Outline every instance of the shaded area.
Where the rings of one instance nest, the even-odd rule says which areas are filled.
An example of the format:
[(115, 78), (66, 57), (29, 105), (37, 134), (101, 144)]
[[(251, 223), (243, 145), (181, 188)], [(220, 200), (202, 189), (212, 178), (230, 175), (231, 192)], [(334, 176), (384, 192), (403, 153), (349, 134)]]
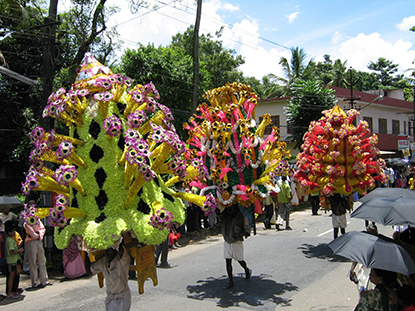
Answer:
[(329, 246), (325, 243), (318, 244), (317, 246), (310, 244), (303, 243), (300, 247), (296, 248), (303, 251), (302, 252), (305, 256), (307, 258), (311, 258), (326, 259), (330, 261), (331, 262), (350, 262), (350, 260), (338, 255), (333, 255), (333, 252)]
[(205, 280), (199, 280), (197, 285), (189, 285), (186, 288), (189, 293), (188, 298), (200, 300), (207, 299), (218, 299), (217, 306), (225, 308), (245, 304), (252, 306), (264, 306), (267, 302), (272, 304), (286, 306), (290, 305), (291, 299), (286, 299), (279, 296), (288, 291), (298, 291), (298, 287), (290, 283), (280, 284), (271, 279), (271, 275), (262, 274), (258, 276), (252, 276), (249, 281), (244, 279), (244, 274), (242, 273), (234, 276), (235, 287), (228, 290), (223, 288), (228, 282), (228, 278), (224, 275), (219, 278), (215, 278), (211, 277)]

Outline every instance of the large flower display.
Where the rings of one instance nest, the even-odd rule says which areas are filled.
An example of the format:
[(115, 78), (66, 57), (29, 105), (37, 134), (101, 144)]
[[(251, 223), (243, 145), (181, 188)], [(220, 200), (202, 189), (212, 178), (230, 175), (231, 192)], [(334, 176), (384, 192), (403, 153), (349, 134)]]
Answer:
[(279, 192), (275, 183), (275, 174), (285, 171), (279, 166), (280, 161), (289, 156), (285, 142), (279, 141), (279, 129), (275, 126), (268, 136), (264, 137), (265, 127), (271, 124), (270, 114), (264, 114), (261, 124), (257, 125), (255, 121), (255, 108), (257, 104), (257, 95), (251, 91), (249, 86), (235, 82), (206, 92), (203, 97), (208, 101), (198, 106), (196, 114), (192, 116), (184, 127), (189, 132), (188, 147), (185, 156), (191, 165), (198, 168), (199, 174), (195, 174), (193, 178), (186, 181), (185, 185), (197, 190), (202, 195), (208, 195), (216, 199), (218, 204), (224, 207), (237, 203), (249, 210), (254, 203), (264, 199), (269, 191)]
[(349, 195), (355, 192), (362, 194), (367, 190), (375, 187), (375, 181), (378, 180), (383, 183), (387, 181), (384, 171), (385, 164), (384, 160), (378, 157), (379, 151), (376, 145), (378, 141), (377, 135), (371, 133), (367, 121), (361, 121), (356, 127), (352, 122), (360, 112), (353, 109), (346, 113), (337, 105), (330, 110), (323, 111), (323, 117), (319, 120), (311, 123), (308, 132), (304, 135), (303, 151), (297, 157), (298, 170), (295, 176), (300, 182), (303, 187), (310, 187), (311, 191), (322, 190), (327, 197), (333, 194)]
[[(47, 132), (39, 126), (32, 131), (31, 137), (35, 147), (30, 156), (31, 167), (22, 188), (25, 194), (35, 191), (51, 191), (57, 194), (54, 206), (27, 212), (27, 218), (50, 216), (50, 222), (55, 228), (55, 243), (59, 249), (65, 248), (73, 234), (81, 236), (90, 248), (100, 250), (110, 247), (121, 237), (123, 232), (131, 232), (140, 242), (155, 245), (165, 240), (172, 222), (183, 223), (185, 215), (183, 201), (177, 197), (177, 192), (166, 186), (166, 179), (170, 178), (168, 185), (185, 180), (189, 171), (198, 171), (193, 167), (189, 167), (181, 156), (185, 151), (185, 144), (179, 138), (171, 122), (173, 118), (169, 108), (159, 103), (160, 96), (153, 83), (133, 86), (130, 79), (119, 74), (115, 74), (107, 67), (102, 65), (90, 54), (86, 54), (77, 79), (70, 90), (59, 89), (49, 97), (48, 104), (43, 112), (43, 117), (54, 117), (69, 127), (69, 136), (59, 135), (54, 130)], [(195, 196), (201, 207), (210, 199), (206, 197)]]

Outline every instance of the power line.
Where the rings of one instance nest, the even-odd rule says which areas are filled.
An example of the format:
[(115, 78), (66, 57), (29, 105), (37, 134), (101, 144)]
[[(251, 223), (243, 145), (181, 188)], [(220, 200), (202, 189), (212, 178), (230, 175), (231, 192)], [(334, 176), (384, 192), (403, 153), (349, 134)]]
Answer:
[[(232, 28), (236, 25), (226, 22), (226, 21), (215, 18), (208, 15), (204, 15), (209, 20), (209, 19), (219, 25), (221, 24), (225, 24)], [(290, 48), (278, 43), (271, 40), (265, 38), (261, 36), (259, 36), (260, 39), (277, 46), (290, 50)], [(241, 30), (237, 30), (240, 32), (248, 35), (255, 38), (258, 37), (254, 34), (246, 31)], [(170, 6), (170, 3), (169, 6), (177, 10), (179, 10), (188, 14), (192, 14), (186, 10), (181, 9), (177, 7)], [(195, 9), (189, 7), (187, 7), (193, 11), (194, 14)], [(158, 2), (164, 4), (163, 2), (158, 0)]]

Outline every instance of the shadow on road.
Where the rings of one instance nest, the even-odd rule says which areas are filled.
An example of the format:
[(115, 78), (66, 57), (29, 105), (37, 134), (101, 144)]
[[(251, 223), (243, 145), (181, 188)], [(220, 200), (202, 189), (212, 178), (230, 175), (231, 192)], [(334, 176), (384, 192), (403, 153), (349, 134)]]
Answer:
[(219, 278), (215, 278), (211, 277), (206, 280), (199, 280), (197, 285), (190, 285), (186, 288), (189, 293), (188, 298), (200, 300), (207, 299), (218, 299), (217, 306), (225, 308), (245, 304), (252, 306), (261, 306), (268, 302), (273, 303), (276, 305), (282, 305), (286, 306), (290, 305), (291, 299), (286, 299), (279, 297), (279, 296), (288, 291), (298, 291), (298, 287), (288, 283), (280, 284), (271, 279), (269, 279), (270, 275), (261, 274), (260, 276), (252, 276), (250, 280), (246, 281), (244, 278), (244, 273), (239, 276), (234, 276), (235, 287), (234, 287), (226, 291), (223, 287), (228, 283), (228, 279), (225, 275)]
[(303, 250), (302, 251), (306, 258), (312, 258), (327, 259), (332, 262), (350, 262), (350, 260), (340, 256), (334, 255), (330, 247), (325, 243), (321, 243), (316, 246), (309, 244), (301, 244), (303, 245), (297, 248), (301, 250)]

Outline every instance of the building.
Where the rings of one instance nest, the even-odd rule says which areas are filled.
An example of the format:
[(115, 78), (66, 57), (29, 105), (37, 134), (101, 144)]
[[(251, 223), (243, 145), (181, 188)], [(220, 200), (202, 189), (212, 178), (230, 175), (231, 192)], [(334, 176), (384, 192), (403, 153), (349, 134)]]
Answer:
[[(334, 92), (339, 105), (344, 111), (355, 107), (361, 114), (356, 118), (358, 122), (362, 120), (367, 121), (372, 132), (377, 134), (379, 138), (378, 148), (388, 153), (393, 153), (398, 157), (403, 157), (403, 150), (409, 150), (412, 141), (414, 143), (414, 132), (413, 125), (415, 107), (413, 102), (404, 101), (404, 94), (402, 89), (390, 90), (381, 90), (361, 92), (359, 91), (353, 91), (353, 98), (350, 90), (344, 88), (329, 86)], [(273, 124), (267, 130), (271, 130), (272, 126), (276, 126), (280, 128), (281, 139), (286, 140), (289, 135), (290, 129), (284, 114), (284, 107), (288, 105), (290, 97), (284, 97), (260, 100), (256, 110), (256, 121), (259, 122), (261, 116), (266, 113), (270, 113)], [(298, 154), (301, 150), (294, 150), (292, 144), (287, 146), (291, 151), (292, 155)]]

